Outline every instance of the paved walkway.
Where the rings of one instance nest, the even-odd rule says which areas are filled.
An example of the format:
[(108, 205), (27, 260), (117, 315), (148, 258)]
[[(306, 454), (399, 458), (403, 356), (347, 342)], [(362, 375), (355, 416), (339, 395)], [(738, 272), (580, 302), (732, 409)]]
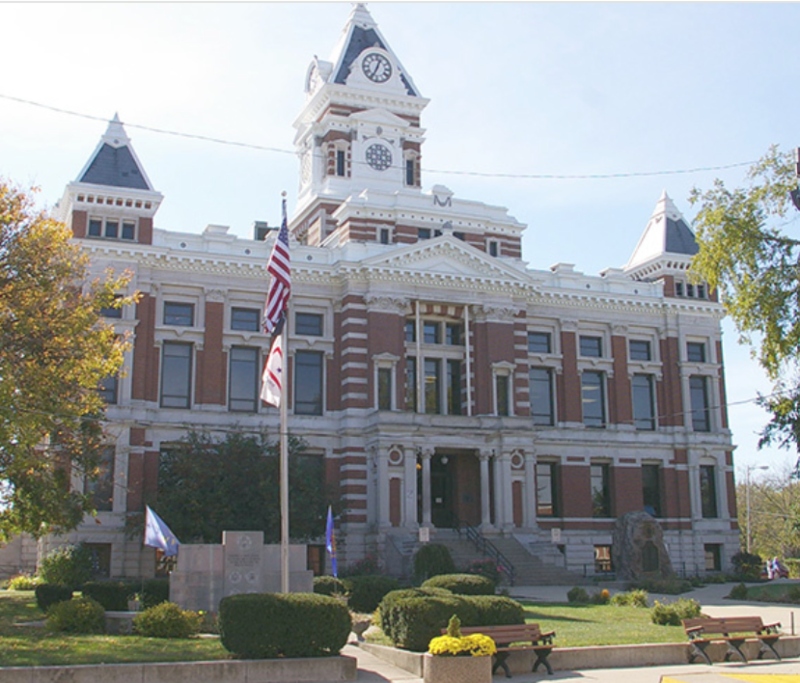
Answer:
[[(778, 662), (771, 660), (743, 664), (738, 662), (722, 663), (708, 666), (695, 663), (676, 666), (642, 667), (609, 669), (587, 669), (579, 671), (557, 671), (551, 676), (541, 672), (514, 675), (513, 683), (531, 683), (545, 681), (596, 683), (800, 683), (800, 661), (795, 659)], [(681, 596), (697, 599), (703, 607), (703, 612), (712, 616), (722, 616), (733, 613), (740, 615), (759, 615), (767, 622), (781, 621), (785, 633), (793, 633), (791, 625), (795, 624), (795, 632), (800, 633), (800, 607), (728, 600), (724, 598), (730, 591), (733, 584), (713, 584)], [(358, 658), (358, 683), (422, 683), (422, 679), (389, 664), (351, 644), (344, 648), (343, 653)], [(521, 586), (510, 589), (511, 596), (542, 601), (566, 602), (566, 595), (572, 586)], [(651, 595), (652, 599), (674, 601), (676, 596)], [(499, 675), (494, 678), (497, 683), (506, 679)], [(613, 592), (620, 589), (608, 588)]]

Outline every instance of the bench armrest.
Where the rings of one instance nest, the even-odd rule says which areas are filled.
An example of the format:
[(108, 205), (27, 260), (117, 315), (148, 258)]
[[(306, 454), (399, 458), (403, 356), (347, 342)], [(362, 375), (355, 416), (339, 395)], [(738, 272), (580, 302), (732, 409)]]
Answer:
[(775, 623), (764, 625), (757, 633), (777, 633), (781, 626), (781, 622), (776, 622)]

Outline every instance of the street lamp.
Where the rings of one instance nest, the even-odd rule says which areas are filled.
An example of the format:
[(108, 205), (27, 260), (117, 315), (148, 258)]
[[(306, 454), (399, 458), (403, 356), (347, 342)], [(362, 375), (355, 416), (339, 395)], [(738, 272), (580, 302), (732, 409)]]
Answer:
[(755, 469), (762, 470), (766, 470), (770, 468), (766, 465), (757, 466), (747, 465), (746, 468), (745, 491), (746, 495), (746, 551), (749, 555), (751, 551), (751, 515), (750, 492), (750, 472)]

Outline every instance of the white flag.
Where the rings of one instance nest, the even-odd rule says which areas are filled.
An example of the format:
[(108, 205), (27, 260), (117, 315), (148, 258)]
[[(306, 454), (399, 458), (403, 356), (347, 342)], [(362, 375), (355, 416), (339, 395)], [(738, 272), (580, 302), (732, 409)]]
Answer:
[(280, 407), (282, 392), (283, 345), (283, 333), (276, 336), (269, 353), (264, 369), (262, 377), (262, 382), (261, 399), (265, 402), (276, 407)]

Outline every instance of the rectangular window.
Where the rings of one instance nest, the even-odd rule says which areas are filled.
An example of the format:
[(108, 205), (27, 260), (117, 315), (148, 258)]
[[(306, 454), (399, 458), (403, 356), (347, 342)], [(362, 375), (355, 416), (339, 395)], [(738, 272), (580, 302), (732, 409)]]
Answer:
[(689, 282), (686, 286), (687, 297), (692, 298), (694, 297), (694, 285), (690, 283)]
[(99, 392), (106, 404), (113, 405), (118, 403), (118, 388), (119, 380), (117, 375), (113, 375), (105, 378), (101, 381)]
[(84, 493), (92, 496), (92, 503), (97, 511), (113, 511), (113, 505), (114, 467), (115, 449), (112, 445), (102, 448), (98, 461), (97, 479), (86, 478), (84, 482)]
[(431, 239), (431, 228), (418, 228), (418, 239), (420, 240)]
[(301, 415), (323, 415), (323, 356), (322, 352), (306, 351), (295, 351), (294, 413)]
[(580, 355), (583, 357), (602, 357), (602, 338), (593, 336), (580, 336)]
[(417, 382), (416, 357), (406, 357), (406, 376), (405, 407), (406, 411), (417, 412)]
[(378, 368), (378, 410), (392, 410), (392, 368)]
[(175, 326), (193, 326), (194, 322), (194, 304), (189, 303), (171, 302), (164, 302), (164, 311), (163, 324)]
[(608, 464), (592, 464), (590, 468), (592, 504), (592, 517), (611, 517), (611, 506), (609, 473), (610, 469)]
[(584, 371), (581, 376), (581, 380), (583, 419), (584, 426), (593, 427), (604, 427), (606, 422), (605, 412), (604, 379), (602, 372), (590, 371)]
[(461, 360), (448, 359), (447, 362), (447, 412), (451, 415), (462, 415), (461, 375)]
[(661, 517), (661, 485), (660, 466), (656, 464), (644, 464), (642, 467), (642, 487), (644, 511), (654, 517)]
[(416, 341), (416, 322), (412, 319), (408, 319), (405, 323), (405, 341), (412, 343)]
[(630, 360), (645, 361), (652, 361), (651, 348), (650, 342), (645, 340), (629, 340), (629, 356)]
[(112, 546), (110, 543), (84, 543), (83, 546), (89, 556), (92, 569), (91, 572), (93, 579), (106, 579), (110, 577), (111, 556)]
[(424, 387), (425, 393), (425, 412), (431, 414), (437, 414), (441, 413), (440, 397), (441, 397), (441, 363), (439, 359), (425, 359), (424, 363), (425, 377), (425, 383)]
[(687, 360), (690, 362), (694, 362), (705, 363), (706, 361), (705, 344), (701, 342), (687, 342)]
[(557, 494), (557, 463), (541, 462), (536, 464), (537, 517), (557, 517), (559, 513), (559, 508)]
[(99, 219), (90, 219), (88, 227), (88, 235), (94, 237), (102, 237), (102, 221)]
[(190, 408), (191, 401), (192, 344), (163, 341), (162, 358), (161, 389), (161, 407), (176, 408)]
[(297, 335), (312, 336), (323, 336), (323, 316), (319, 314), (297, 312), (295, 315), (295, 332)]
[(528, 353), (541, 353), (548, 354), (552, 352), (551, 338), (551, 334), (547, 332), (528, 331)]
[(717, 518), (718, 514), (715, 469), (714, 465), (701, 465), (699, 469), (700, 481), (701, 507), (701, 513), (703, 518)]
[(706, 432), (710, 431), (710, 421), (707, 384), (707, 378), (702, 376), (692, 376), (689, 378), (690, 394), (690, 402), (692, 414), (692, 427), (694, 431), (701, 432)]
[(495, 380), (497, 407), (497, 415), (502, 416), (508, 416), (510, 413), (510, 402), (509, 395), (510, 379), (508, 375), (496, 375)]
[[(121, 306), (112, 306), (104, 307), (100, 309), (100, 315), (107, 318), (116, 319), (122, 319), (122, 310)], [(121, 295), (115, 295), (114, 299), (117, 301), (122, 298)]]
[(636, 429), (643, 430), (655, 430), (655, 406), (653, 386), (653, 375), (634, 374), (632, 380), (632, 394), (634, 425)]
[(415, 177), (414, 169), (415, 163), (413, 158), (411, 159), (405, 159), (405, 176), (406, 174), (405, 182), (407, 186), (415, 186)]
[(233, 346), (230, 351), (229, 410), (237, 412), (257, 412), (258, 404), (258, 395), (260, 374), (259, 369), (259, 348), (239, 347)]
[(490, 256), (497, 257), (499, 253), (499, 243), (495, 240), (490, 240), (488, 243), (488, 252)]
[(683, 297), (684, 295), (684, 288), (683, 283), (678, 281), (679, 282), (675, 282), (675, 293), (677, 297)]
[(594, 545), (595, 562), (594, 566), (596, 574), (604, 574), (611, 573), (613, 569), (612, 565), (611, 546), (607, 545)]
[(379, 232), (379, 241), (381, 244), (388, 245), (390, 242), (390, 232), (388, 228), (381, 228)]
[(106, 220), (105, 225), (105, 237), (110, 238), (117, 238), (118, 236), (119, 225), (118, 221)]
[(721, 544), (704, 544), (705, 571), (721, 571), (722, 568), (721, 563)]
[(252, 331), (259, 332), (260, 326), (261, 310), (253, 308), (247, 308), (233, 307), (231, 310), (231, 330)]
[(122, 239), (131, 240), (135, 239), (135, 224), (130, 222), (122, 222), (122, 231), (121, 235)]
[(447, 323), (445, 326), (445, 344), (452, 346), (460, 346), (464, 344), (463, 337), (463, 326), (459, 323)]
[(706, 288), (704, 284), (698, 284), (697, 287), (697, 298), (704, 299), (707, 297), (706, 292)]
[(554, 422), (553, 379), (553, 371), (548, 368), (539, 368), (531, 367), (529, 371), (529, 384), (530, 408), (534, 425), (552, 426)]
[(423, 324), (423, 342), (427, 344), (440, 344), (440, 324), (437, 322), (425, 321)]
[(346, 173), (345, 156), (345, 150), (336, 150), (336, 176), (344, 177)]

